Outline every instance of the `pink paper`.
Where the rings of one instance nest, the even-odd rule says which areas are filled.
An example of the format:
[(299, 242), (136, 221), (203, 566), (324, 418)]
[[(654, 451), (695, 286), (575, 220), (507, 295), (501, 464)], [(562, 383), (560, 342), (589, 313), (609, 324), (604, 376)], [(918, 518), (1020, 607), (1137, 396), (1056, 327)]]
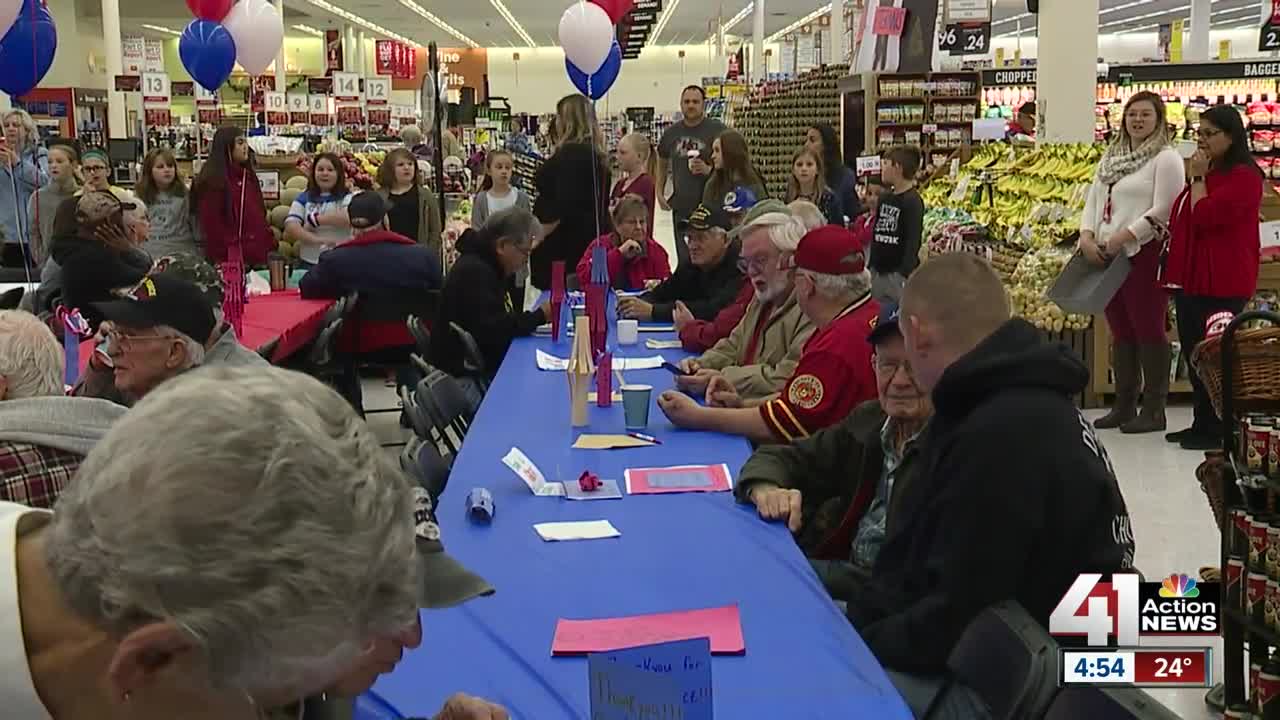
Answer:
[(709, 636), (712, 654), (744, 654), (745, 648), (738, 605), (734, 604), (715, 608), (624, 617), (587, 620), (558, 620), (553, 641), (552, 655), (578, 655)]
[(627, 469), (624, 474), (628, 494), (656, 494), (694, 492), (726, 492), (732, 489), (731, 477), (727, 465), (696, 465), (660, 468)]

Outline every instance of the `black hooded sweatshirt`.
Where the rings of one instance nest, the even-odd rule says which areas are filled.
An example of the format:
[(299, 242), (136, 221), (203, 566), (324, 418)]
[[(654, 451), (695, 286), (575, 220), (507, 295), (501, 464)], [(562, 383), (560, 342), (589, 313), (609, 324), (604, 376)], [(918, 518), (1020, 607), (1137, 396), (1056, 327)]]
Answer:
[(530, 335), (541, 323), (548, 322), (540, 309), (524, 313), (510, 304), (507, 281), (494, 248), (485, 244), (474, 230), (467, 230), (456, 244), (460, 255), (448, 273), (441, 293), (436, 320), (432, 328), (431, 363), (450, 374), (459, 377), (469, 375), (464, 368), (464, 348), (448, 324), (454, 321), (473, 336), (485, 361), (484, 375), (491, 378), (495, 375), (513, 338)]
[(1111, 573), (1131, 569), (1134, 545), (1126, 507), (1104, 448), (1072, 399), (1088, 382), (1088, 370), (1063, 345), (1047, 343), (1033, 326), (1017, 318), (1007, 323), (946, 370), (932, 393), (936, 413), (922, 439), (917, 479), (895, 509), (903, 519), (893, 524), (865, 590), (849, 604), (849, 618), (884, 666), (909, 673), (932, 674), (944, 672), (946, 658), (968, 623), (984, 608), (1012, 597), (1046, 628), (1051, 613), (1080, 572)]

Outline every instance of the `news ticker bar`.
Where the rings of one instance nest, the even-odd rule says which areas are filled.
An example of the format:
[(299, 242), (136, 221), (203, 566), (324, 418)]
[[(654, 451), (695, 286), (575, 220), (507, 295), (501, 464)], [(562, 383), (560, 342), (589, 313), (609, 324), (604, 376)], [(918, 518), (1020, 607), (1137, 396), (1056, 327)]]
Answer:
[(1176, 648), (1166, 647), (1138, 647), (1134, 648), (1060, 649), (1060, 685), (1094, 684), (1105, 685), (1123, 685), (1139, 687), (1212, 687), (1212, 649), (1208, 647)]

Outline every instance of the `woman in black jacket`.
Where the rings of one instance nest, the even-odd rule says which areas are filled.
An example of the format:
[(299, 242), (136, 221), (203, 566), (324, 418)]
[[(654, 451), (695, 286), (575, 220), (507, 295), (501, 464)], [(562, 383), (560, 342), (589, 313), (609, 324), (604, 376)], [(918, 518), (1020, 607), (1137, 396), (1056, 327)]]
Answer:
[[(449, 374), (462, 380), (465, 390), (477, 400), (481, 395), (478, 379), (491, 379), (497, 372), (513, 338), (529, 335), (540, 325), (549, 321), (551, 313), (549, 300), (536, 310), (524, 312), (514, 305), (507, 291), (509, 279), (525, 264), (542, 235), (542, 227), (532, 213), (520, 208), (511, 208), (492, 215), (482, 228), (468, 230), (458, 239), (457, 248), (460, 254), (447, 275), (441, 293), (431, 346), (432, 363)], [(478, 371), (465, 369), (463, 344), (449, 325), (456, 322), (476, 340), (485, 366)]]
[(582, 255), (594, 239), (613, 230), (609, 214), (610, 175), (607, 164), (608, 153), (604, 150), (600, 134), (593, 121), (589, 102), (585, 96), (576, 94), (563, 97), (558, 104), (552, 130), (558, 148), (538, 171), (535, 181), (537, 191), (534, 212), (545, 228), (545, 240), (531, 255), (531, 282), (538, 288), (551, 289), (551, 262), (564, 261), (566, 276), (572, 276)]

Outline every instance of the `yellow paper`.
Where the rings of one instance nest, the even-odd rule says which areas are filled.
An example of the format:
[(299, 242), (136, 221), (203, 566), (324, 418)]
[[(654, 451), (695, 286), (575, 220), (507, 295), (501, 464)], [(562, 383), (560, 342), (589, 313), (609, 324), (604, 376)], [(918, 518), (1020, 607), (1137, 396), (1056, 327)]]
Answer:
[(1001, 47), (995, 48), (995, 67), (1000, 68), (1005, 66), (1005, 50)]
[(1170, 43), (1170, 61), (1176, 63), (1182, 62), (1183, 48), (1183, 26), (1184, 24), (1182, 20), (1174, 20), (1172, 24)]
[(653, 443), (626, 435), (594, 434), (581, 434), (571, 448), (578, 449), (591, 449), (596, 450), (622, 448), (647, 447), (653, 445)]
[[(611, 394), (611, 401), (615, 403), (619, 403), (623, 402), (623, 395), (619, 392), (615, 392)], [(598, 400), (598, 392), (589, 392), (588, 397), (588, 403), (596, 403)]]
[(1218, 55), (1218, 59), (1223, 61), (1231, 59), (1231, 53), (1232, 45), (1231, 40), (1222, 40), (1219, 42)]

